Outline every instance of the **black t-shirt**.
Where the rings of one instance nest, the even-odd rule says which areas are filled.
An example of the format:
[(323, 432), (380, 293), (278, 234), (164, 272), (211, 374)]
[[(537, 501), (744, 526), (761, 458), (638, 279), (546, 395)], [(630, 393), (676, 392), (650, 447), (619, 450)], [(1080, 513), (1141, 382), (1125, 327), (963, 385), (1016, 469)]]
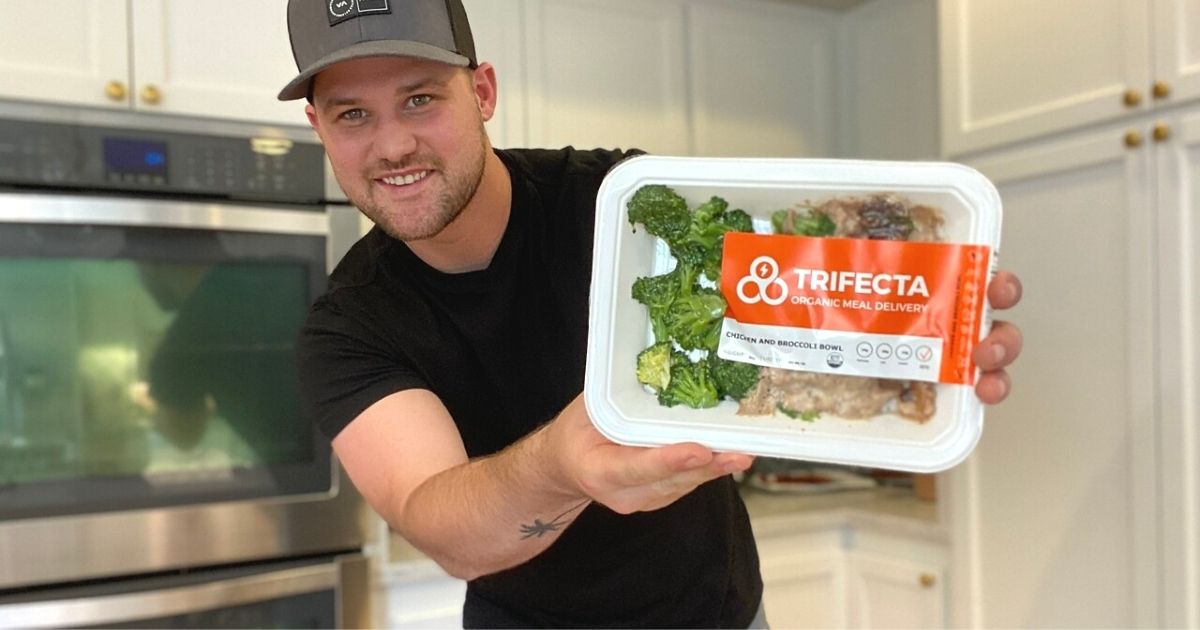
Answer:
[[(397, 391), (419, 387), (434, 392), (452, 414), (471, 458), (495, 453), (551, 419), (582, 391), (587, 339), (594, 210), (597, 191), (606, 171), (629, 154), (616, 151), (524, 150), (496, 151), (513, 178), (512, 214), (495, 256), (486, 270), (448, 275), (426, 265), (402, 243), (375, 228), (352, 248), (332, 276), (329, 292), (315, 303), (300, 339), (299, 355), (302, 383), (322, 430), (332, 438), (371, 404)], [(466, 626), (746, 627), (757, 611), (762, 589), (755, 546), (746, 512), (732, 479), (727, 476), (705, 484), (667, 508), (623, 516), (595, 503), (586, 508), (553, 545), (525, 564), (469, 582), (464, 614)]]

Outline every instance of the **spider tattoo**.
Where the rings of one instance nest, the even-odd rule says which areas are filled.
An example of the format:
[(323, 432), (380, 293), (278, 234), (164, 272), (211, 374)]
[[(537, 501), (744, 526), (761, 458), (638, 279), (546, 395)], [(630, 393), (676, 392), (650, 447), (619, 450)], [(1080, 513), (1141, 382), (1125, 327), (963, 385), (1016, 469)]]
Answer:
[(583, 506), (589, 502), (585, 500), (557, 516), (548, 523), (546, 523), (539, 519), (535, 519), (532, 524), (524, 524), (520, 526), (521, 536), (522, 540), (528, 539), (535, 536), (539, 538), (548, 533), (557, 531), (571, 520), (563, 518), (570, 514)]

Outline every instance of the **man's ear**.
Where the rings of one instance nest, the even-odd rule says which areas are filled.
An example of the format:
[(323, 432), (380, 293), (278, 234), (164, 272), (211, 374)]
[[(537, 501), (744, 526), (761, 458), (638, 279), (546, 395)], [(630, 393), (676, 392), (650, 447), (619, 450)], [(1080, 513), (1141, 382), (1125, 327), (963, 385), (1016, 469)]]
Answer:
[(310, 103), (305, 106), (305, 113), (312, 128), (319, 133), (319, 120), (317, 117), (313, 103)]
[(497, 82), (494, 68), (490, 63), (482, 62), (474, 69), (472, 76), (474, 93), (484, 122), (491, 120), (494, 115), (497, 104)]

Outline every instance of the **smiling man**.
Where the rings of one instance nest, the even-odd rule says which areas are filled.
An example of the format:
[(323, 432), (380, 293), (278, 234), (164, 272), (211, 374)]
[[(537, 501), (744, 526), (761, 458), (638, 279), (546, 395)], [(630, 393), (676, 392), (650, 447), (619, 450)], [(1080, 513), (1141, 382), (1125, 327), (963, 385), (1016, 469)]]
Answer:
[[(289, 29), (300, 74), (279, 94), (281, 99), (308, 98), (307, 117), (325, 146), (339, 182), (353, 203), (377, 225), (350, 250), (331, 278), (329, 290), (313, 307), (300, 341), (301, 376), (315, 415), (353, 481), (389, 525), (453, 575), (469, 580), (464, 615), (466, 627), (760, 627), (764, 624), (758, 561), (750, 524), (730, 473), (747, 469), (752, 458), (686, 443), (657, 448), (626, 447), (609, 442), (594, 429), (582, 401), (595, 196), (606, 171), (631, 153), (616, 151), (493, 150), (483, 126), (496, 109), (497, 85), (493, 67), (477, 61), (467, 18), (459, 0), (290, 0)], [(1019, 332), (1001, 322), (975, 353), (985, 371), (977, 390), (985, 402), (999, 402), (1008, 392), (1004, 367), (1020, 352)], [(999, 274), (990, 291), (993, 306), (1004, 309), (1019, 300), (1020, 286), (1010, 274)]]

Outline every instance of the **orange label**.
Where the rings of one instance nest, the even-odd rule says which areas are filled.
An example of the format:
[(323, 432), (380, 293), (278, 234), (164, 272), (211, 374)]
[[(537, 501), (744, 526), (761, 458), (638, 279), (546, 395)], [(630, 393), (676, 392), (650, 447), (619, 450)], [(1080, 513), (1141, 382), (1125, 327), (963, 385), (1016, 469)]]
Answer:
[[(905, 378), (969, 385), (974, 383), (976, 369), (971, 356), (979, 338), (990, 262), (990, 248), (980, 245), (806, 237), (729, 232), (725, 235), (721, 290), (728, 304), (725, 337), (771, 345), (774, 353), (784, 344), (777, 334), (753, 336), (746, 331), (779, 331), (781, 327), (822, 331), (820, 350), (837, 349), (838, 365), (813, 371), (860, 374), (866, 376)], [(765, 365), (773, 363), (762, 356), (741, 359)], [(842, 368), (841, 351), (850, 361)], [(834, 337), (839, 343), (824, 343)]]

